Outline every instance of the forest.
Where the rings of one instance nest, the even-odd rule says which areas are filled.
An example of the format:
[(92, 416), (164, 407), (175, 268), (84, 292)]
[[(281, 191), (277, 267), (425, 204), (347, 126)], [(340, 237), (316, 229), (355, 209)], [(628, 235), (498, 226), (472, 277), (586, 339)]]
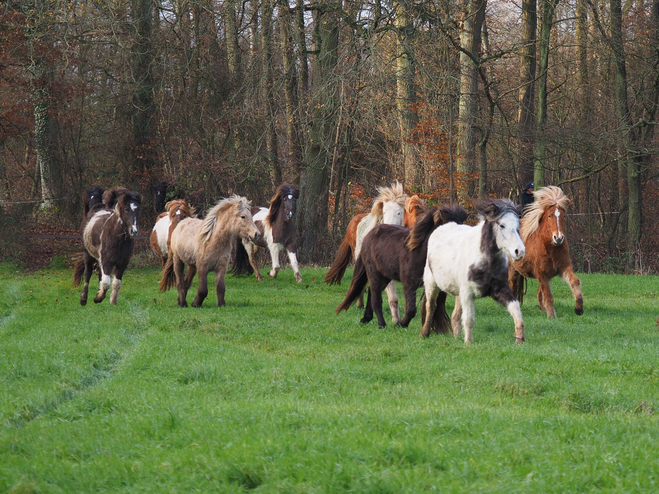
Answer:
[(525, 183), (560, 186), (572, 200), (568, 213), (568, 236), (575, 269), (582, 272), (657, 273), (659, 234), (653, 223), (659, 212), (656, 121), (659, 102), (659, 0), (460, 0), (6, 0), (0, 7), (0, 248), (2, 258), (21, 242), (19, 232), (39, 224), (74, 229), (80, 226), (83, 190), (93, 185), (128, 187), (142, 194), (141, 230), (149, 232), (156, 217), (154, 187), (167, 182), (170, 199), (183, 195), (201, 212), (231, 194), (245, 195), (255, 205), (265, 205), (281, 183), (295, 184), (300, 190), (297, 219), (301, 264), (329, 264), (353, 214), (368, 211), (378, 188), (400, 180), (408, 194), (417, 194), (431, 205), (457, 203), (471, 210), (479, 197), (507, 197), (517, 202)]

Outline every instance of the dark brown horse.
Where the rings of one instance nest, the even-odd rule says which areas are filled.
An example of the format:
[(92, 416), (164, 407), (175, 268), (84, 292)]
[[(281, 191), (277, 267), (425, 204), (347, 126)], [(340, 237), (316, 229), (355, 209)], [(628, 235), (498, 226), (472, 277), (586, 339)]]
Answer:
[[(122, 283), (122, 277), (132, 255), (134, 244), (134, 238), (138, 232), (137, 222), (140, 204), (141, 200), (139, 194), (124, 188), (115, 188), (104, 192), (103, 197), (103, 204), (97, 204), (88, 212), (88, 219), (83, 225), (82, 233), (83, 239), (83, 251), (82, 258), (78, 259), (74, 268), (74, 286), (79, 285), (84, 274), (84, 284), (81, 295), (80, 304), (84, 306), (87, 302), (89, 283), (96, 261), (101, 271), (101, 276), (99, 290), (94, 299), (94, 303), (100, 303), (105, 297), (108, 289), (112, 286), (110, 302), (116, 306), (119, 289)], [(110, 275), (114, 277), (112, 281)]]
[(416, 291), (423, 283), (423, 275), (426, 262), (428, 240), (432, 232), (441, 225), (450, 222), (463, 223), (467, 217), (466, 211), (458, 206), (453, 207), (445, 206), (441, 208), (433, 208), (415, 223), (411, 231), (401, 226), (383, 224), (375, 227), (364, 238), (360, 255), (356, 263), (350, 287), (344, 300), (336, 310), (337, 315), (341, 310), (346, 310), (360, 295), (368, 282), (369, 286), (368, 299), (362, 323), (367, 323), (371, 321), (375, 312), (379, 327), (385, 327), (386, 323), (382, 312), (382, 292), (392, 280), (402, 282), (405, 299), (405, 314), (398, 324), (406, 328), (416, 313)]
[(580, 280), (574, 273), (567, 240), (565, 236), (566, 212), (570, 199), (556, 186), (547, 186), (534, 192), (535, 202), (525, 208), (524, 215), (521, 220), (521, 235), (526, 247), (526, 256), (520, 261), (511, 263), (509, 267), (509, 283), (517, 299), (522, 303), (524, 292), (524, 278), (537, 278), (539, 285), (537, 295), (541, 310), (547, 313), (548, 318), (555, 318), (554, 299), (551, 291), (550, 280), (559, 275), (570, 285), (575, 301), (575, 314), (583, 315), (583, 299)]
[(161, 269), (165, 265), (168, 255), (171, 233), (180, 221), (188, 217), (195, 217), (195, 208), (189, 205), (185, 199), (177, 199), (169, 202), (164, 206), (167, 211), (159, 215), (150, 235), (150, 244), (155, 253), (161, 258)]
[(94, 186), (85, 190), (83, 196), (83, 222), (86, 222), (89, 211), (97, 204), (102, 204), (103, 200), (103, 195), (105, 191), (102, 187), (98, 186)]
[[(349, 222), (345, 236), (339, 247), (336, 257), (325, 277), (324, 282), (330, 284), (340, 284), (345, 273), (345, 271), (351, 260), (355, 260), (356, 244), (357, 246), (358, 226), (369, 213), (361, 213), (353, 217)], [(405, 201), (404, 212), (404, 220), (403, 224), (409, 229), (411, 229), (419, 217), (423, 216), (428, 210), (426, 203), (415, 194), (411, 197), (407, 197)], [(363, 308), (363, 294), (358, 297), (357, 308)]]
[(237, 243), (234, 264), (232, 271), (234, 275), (249, 274), (254, 272), (258, 282), (263, 280), (255, 260), (255, 255), (259, 247), (268, 248), (271, 254), (272, 268), (268, 275), (275, 279), (280, 268), (279, 257), (281, 251), (286, 249), (297, 283), (302, 282), (296, 254), (297, 253), (296, 238), (297, 232), (295, 227), (294, 218), (296, 211), (296, 202), (299, 197), (299, 190), (294, 185), (281, 185), (270, 201), (270, 208), (252, 208), (252, 214), (255, 222), (261, 233), (259, 240), (255, 242), (248, 239), (239, 239)]

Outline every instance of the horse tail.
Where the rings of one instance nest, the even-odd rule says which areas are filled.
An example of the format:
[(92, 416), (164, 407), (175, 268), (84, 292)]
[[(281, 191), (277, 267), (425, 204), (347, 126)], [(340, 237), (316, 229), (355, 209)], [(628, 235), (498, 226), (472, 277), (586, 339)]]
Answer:
[(521, 303), (522, 305), (525, 291), (525, 284), (526, 278), (516, 270), (514, 270), (510, 280), (511, 289), (515, 298)]
[(84, 272), (85, 267), (83, 258), (80, 254), (76, 259), (74, 266), (74, 273), (73, 286), (79, 286), (81, 282)]
[(159, 285), (159, 292), (165, 292), (172, 288), (175, 284), (176, 278), (174, 270), (173, 259), (174, 256), (170, 252), (165, 265), (162, 269), (161, 278)]
[[(446, 311), (445, 303), (447, 296), (446, 292), (439, 291), (437, 297), (435, 309), (432, 315), (432, 320), (430, 328), (431, 332), (438, 333), (448, 333), (451, 329), (451, 321)], [(424, 325), (427, 316), (426, 311), (426, 295), (424, 290), (421, 300), (421, 314), (422, 326)]]
[(368, 281), (366, 270), (361, 256), (356, 262), (350, 287), (343, 302), (338, 306), (335, 312), (337, 314), (342, 310), (347, 310), (350, 306), (359, 296), (363, 291)]
[(254, 271), (249, 261), (249, 256), (244, 246), (241, 238), (237, 238), (236, 243), (234, 263), (231, 269), (231, 273), (235, 276), (246, 275), (251, 275)]
[(336, 284), (340, 285), (346, 269), (353, 255), (353, 250), (347, 235), (346, 235), (341, 243), (336, 257), (325, 277), (324, 282), (331, 285)]

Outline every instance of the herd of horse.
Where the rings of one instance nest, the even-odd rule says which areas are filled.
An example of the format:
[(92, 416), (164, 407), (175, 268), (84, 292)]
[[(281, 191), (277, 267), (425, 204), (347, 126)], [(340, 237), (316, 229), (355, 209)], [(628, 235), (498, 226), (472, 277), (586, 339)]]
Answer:
[[(421, 304), (422, 337), (452, 331), (456, 338), (462, 331), (466, 345), (473, 341), (474, 299), (490, 296), (505, 307), (513, 318), (515, 342), (525, 341), (525, 330), (520, 306), (525, 290), (525, 278), (537, 278), (539, 287), (537, 294), (539, 305), (549, 318), (556, 317), (550, 283), (553, 277), (560, 276), (570, 285), (575, 301), (575, 314), (583, 315), (583, 300), (579, 278), (574, 274), (565, 233), (565, 218), (569, 200), (559, 187), (548, 186), (534, 192), (535, 201), (523, 209), (507, 199), (486, 199), (474, 204), (479, 220), (475, 225), (466, 224), (469, 215), (463, 207), (455, 205), (430, 207), (416, 195), (408, 197), (400, 183), (396, 182), (388, 187), (380, 187), (370, 212), (354, 215), (324, 281), (329, 284), (340, 284), (350, 261), (355, 264), (350, 286), (336, 313), (346, 310), (356, 301), (363, 308), (363, 293), (368, 292), (361, 323), (368, 323), (376, 316), (379, 327), (386, 327), (382, 306), (382, 292), (386, 291), (393, 323), (406, 328), (417, 313), (416, 293), (420, 286), (424, 288)], [(297, 282), (302, 282), (297, 259), (295, 216), (299, 190), (286, 184), (279, 187), (267, 207), (252, 207), (247, 198), (236, 195), (222, 199), (201, 218), (185, 199), (174, 199), (165, 204), (166, 211), (159, 215), (150, 235), (151, 247), (161, 260), (160, 292), (176, 287), (178, 306), (187, 307), (187, 293), (196, 274), (199, 286), (191, 306), (200, 307), (208, 294), (208, 272), (214, 272), (218, 307), (225, 305), (225, 276), (231, 264), (234, 275), (254, 273), (258, 281), (263, 281), (254, 257), (259, 247), (269, 250), (272, 262), (269, 277), (277, 278), (280, 253), (286, 249)], [(110, 302), (116, 305), (122, 278), (133, 252), (141, 200), (139, 194), (121, 187), (105, 190), (98, 186), (85, 190), (82, 227), (83, 251), (74, 267), (74, 286), (84, 282), (79, 303), (86, 306), (90, 279), (98, 271), (99, 287), (93, 302), (101, 303), (112, 286)], [(401, 281), (405, 302), (404, 317), (400, 319), (396, 283)], [(450, 319), (445, 308), (447, 294), (456, 298)]]

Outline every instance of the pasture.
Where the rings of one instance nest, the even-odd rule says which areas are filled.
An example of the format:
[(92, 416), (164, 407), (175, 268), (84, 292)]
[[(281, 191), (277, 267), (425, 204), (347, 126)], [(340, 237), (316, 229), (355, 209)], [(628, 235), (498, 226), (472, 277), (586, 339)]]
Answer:
[(30, 493), (113, 492), (397, 493), (402, 492), (650, 492), (659, 490), (659, 382), (658, 277), (581, 274), (585, 315), (576, 317), (570, 288), (557, 278), (552, 285), (558, 319), (548, 320), (535, 301), (536, 281), (531, 279), (522, 310), (526, 329), (526, 344), (514, 345), (513, 323), (506, 309), (488, 298), (475, 301), (476, 317), (471, 347), (449, 334), (420, 339), (420, 314), (404, 329), (392, 326), (389, 311), (384, 313), (388, 326), (379, 330), (376, 321), (360, 326), (361, 310), (354, 308), (335, 316), (334, 309), (343, 300), (353, 271), (349, 270), (341, 287), (323, 284), (326, 269), (302, 269), (303, 283), (296, 283), (291, 269), (283, 269), (276, 280), (226, 276), (226, 307), (215, 307), (213, 287), (203, 308), (178, 308), (176, 290), (158, 293), (159, 270), (128, 268), (116, 307), (106, 302), (79, 306), (80, 289), (72, 287), (72, 271), (55, 262), (53, 269), (26, 274), (9, 264), (0, 267), (0, 492)]

